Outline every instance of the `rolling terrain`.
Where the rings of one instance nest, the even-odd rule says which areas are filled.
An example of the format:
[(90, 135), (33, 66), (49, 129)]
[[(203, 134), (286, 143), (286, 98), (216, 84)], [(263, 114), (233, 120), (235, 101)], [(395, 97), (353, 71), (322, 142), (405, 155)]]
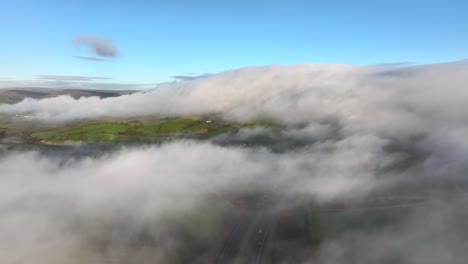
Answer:
[[(268, 127), (270, 124), (260, 122), (244, 123), (232, 123), (216, 119), (200, 118), (175, 118), (169, 119), (147, 118), (127, 120), (108, 120), (55, 125), (40, 125), (31, 120), (29, 116), (0, 116), (0, 142), (6, 143), (13, 142), (19, 143), (50, 144), (58, 145), (67, 143), (80, 142), (110, 143), (123, 142), (158, 142), (162, 140), (174, 138), (187, 138), (200, 139), (211, 138), (227, 132), (233, 132), (243, 128)], [(241, 145), (244, 142), (236, 142)]]

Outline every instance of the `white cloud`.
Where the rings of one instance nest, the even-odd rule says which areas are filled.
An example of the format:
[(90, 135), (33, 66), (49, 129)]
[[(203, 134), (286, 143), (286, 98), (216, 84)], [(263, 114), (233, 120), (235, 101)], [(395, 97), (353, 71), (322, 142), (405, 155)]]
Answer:
[[(39, 263), (81, 263), (86, 260), (94, 263), (112, 259), (115, 254), (126, 254), (125, 258), (115, 262), (122, 263), (131, 258), (144, 257), (146, 263), (151, 259), (159, 259), (163, 262), (170, 262), (171, 254), (177, 254), (178, 247), (169, 245), (171, 241), (181, 243), (177, 234), (165, 234), (166, 228), (184, 228), (181, 219), (190, 215), (197, 217), (196, 209), (210, 206), (208, 215), (204, 221), (211, 221), (214, 226), (204, 228), (223, 228), (223, 217), (232, 206), (226, 195), (261, 189), (276, 188), (290, 194), (310, 195), (322, 199), (345, 194), (352, 190), (363, 190), (370, 179), (372, 167), (370, 156), (350, 158), (352, 149), (359, 145), (360, 138), (339, 144), (328, 159), (318, 149), (315, 155), (303, 152), (287, 155), (273, 154), (263, 150), (253, 150), (238, 148), (227, 148), (205, 143), (177, 142), (157, 147), (126, 149), (97, 158), (69, 159), (49, 157), (30, 152), (6, 155), (0, 161), (0, 262), (5, 263), (21, 261)], [(150, 252), (142, 252), (143, 248), (127, 245), (144, 232), (152, 247)], [(204, 234), (191, 226), (192, 239)], [(118, 231), (122, 237), (114, 237)], [(180, 223), (174, 227), (171, 223)]]
[[(466, 180), (468, 169), (465, 158), (468, 154), (467, 81), (468, 63), (459, 63), (394, 68), (383, 66), (356, 67), (348, 65), (304, 65), (285, 67), (275, 66), (240, 69), (192, 81), (162, 85), (151, 91), (111, 98), (100, 99), (95, 97), (76, 99), (64, 96), (39, 100), (27, 99), (17, 104), (0, 106), (0, 113), (32, 114), (40, 121), (58, 122), (107, 117), (122, 117), (156, 115), (163, 117), (215, 113), (226, 119), (243, 121), (263, 119), (272, 120), (287, 126), (279, 133), (266, 128), (242, 131), (229, 137), (213, 139), (218, 142), (267, 134), (279, 142), (286, 138), (302, 139), (307, 143), (304, 147), (280, 153), (273, 153), (267, 149), (223, 147), (208, 143), (178, 141), (160, 146), (126, 149), (97, 158), (65, 160), (32, 153), (10, 153), (0, 158), (0, 242), (0, 262), (29, 261), (33, 258), (35, 263), (58, 263), (101, 262), (105, 259), (122, 258), (114, 263), (127, 263), (122, 254), (140, 260), (156, 259), (163, 263), (171, 259), (171, 252), (180, 252), (183, 238), (171, 236), (161, 231), (173, 227), (170, 223), (201, 207), (214, 196), (255, 188), (272, 188), (282, 195), (305, 197), (322, 202), (337, 198), (359, 197), (377, 189), (392, 186), (418, 186), (433, 180)], [(332, 254), (346, 249), (355, 238), (362, 239), (365, 249), (374, 243), (389, 247), (409, 261), (424, 262), (429, 255), (420, 246), (414, 255), (392, 243), (398, 239), (394, 235), (388, 245), (380, 235), (365, 233), (337, 238), (334, 245), (325, 245), (318, 256), (323, 263), (342, 262), (341, 256)], [(419, 229), (411, 233), (417, 221), (410, 219), (394, 234), (405, 234), (407, 241), (413, 244), (428, 239)], [(430, 245), (435, 251), (445, 255), (435, 259), (442, 261), (454, 260), (446, 254), (461, 252), (447, 250), (444, 245), (456, 244), (458, 237), (445, 240), (438, 240)], [(375, 263), (387, 258), (385, 252), (375, 252), (375, 258), (365, 254), (364, 248), (357, 247), (358, 263)], [(153, 248), (136, 250), (126, 246), (143, 232)], [(212, 212), (220, 213), (207, 220), (215, 228), (221, 224), (227, 203)], [(430, 223), (440, 238), (443, 230), (441, 223)], [(171, 245), (165, 247), (159, 244), (162, 239)]]

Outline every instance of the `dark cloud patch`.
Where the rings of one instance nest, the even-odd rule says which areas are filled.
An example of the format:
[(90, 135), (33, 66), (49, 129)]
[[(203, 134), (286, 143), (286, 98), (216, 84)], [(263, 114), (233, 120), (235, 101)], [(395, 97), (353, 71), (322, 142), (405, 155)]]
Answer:
[(411, 68), (406, 67), (402, 68), (398, 68), (380, 71), (375, 73), (374, 76), (377, 77), (390, 77), (397, 78), (404, 77), (408, 77), (418, 72), (421, 69), (415, 68)]
[(203, 74), (199, 75), (178, 75), (171, 77), (178, 81), (189, 81), (193, 80), (200, 79), (212, 76), (212, 74)]
[(104, 80), (108, 80), (113, 78), (103, 77), (99, 77), (79, 76), (71, 76), (53, 75), (39, 75), (38, 74), (37, 79), (47, 80), (60, 81), (87, 81)]
[(74, 44), (78, 46), (84, 46), (90, 49), (95, 55), (103, 57), (112, 58), (118, 57), (120, 53), (117, 48), (113, 43), (111, 39), (107, 39), (96, 35), (78, 35), (73, 41)]
[(110, 61), (110, 60), (98, 58), (96, 57), (78, 56), (74, 56), (75, 58), (88, 61), (104, 62), (106, 62)]

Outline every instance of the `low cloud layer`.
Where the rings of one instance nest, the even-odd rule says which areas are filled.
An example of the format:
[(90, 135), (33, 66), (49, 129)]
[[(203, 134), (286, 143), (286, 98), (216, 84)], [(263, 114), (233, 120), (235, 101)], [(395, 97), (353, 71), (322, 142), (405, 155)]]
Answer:
[[(275, 154), (263, 148), (229, 147), (191, 141), (176, 141), (158, 146), (134, 147), (92, 155), (77, 156), (64, 153), (57, 155), (35, 152), (4, 153), (0, 158), (0, 261), (5, 263), (32, 262), (40, 264), (116, 263), (205, 263), (213, 261), (226, 231), (226, 222), (236, 218), (236, 195), (267, 192), (289, 199), (285, 207), (292, 207), (305, 199), (319, 203), (364, 197), (378, 187), (399, 186), (399, 192), (403, 191), (417, 178), (419, 188), (432, 179), (449, 179), (459, 165), (467, 172), (461, 155), (449, 165), (440, 167), (446, 157), (440, 157), (443, 152), (436, 151), (423, 161), (414, 162), (408, 167), (398, 166), (409, 152), (389, 150), (384, 147), (387, 143), (381, 139), (368, 137), (363, 135), (333, 140), (319, 139), (305, 148)], [(385, 262), (397, 258), (403, 263), (437, 263), (443, 261), (458, 263), (467, 256), (459, 243), (464, 241), (464, 222), (457, 213), (465, 204), (436, 202), (434, 206), (430, 204), (418, 205), (390, 229), (380, 229), (373, 232), (351, 231), (326, 241), (312, 253), (307, 247), (297, 247), (287, 253), (297, 260), (284, 263), (346, 263), (350, 258), (357, 263)], [(213, 249), (208, 257), (199, 247)], [(420, 188), (412, 189), (412, 195), (420, 195)], [(369, 247), (377, 247), (370, 253)]]
[[(367, 157), (374, 162), (378, 156), (374, 152), (385, 151), (378, 161), (385, 163), (392, 159), (401, 160), (399, 164), (381, 166), (390, 172), (394, 169), (405, 168), (404, 173), (398, 173), (401, 178), (411, 175), (433, 175), (439, 177), (460, 177), (467, 169), (463, 161), (464, 155), (468, 155), (466, 133), (468, 129), (467, 106), (468, 92), (465, 88), (468, 84), (468, 62), (452, 63), (406, 67), (384, 66), (357, 67), (348, 65), (302, 65), (286, 67), (276, 66), (249, 68), (230, 71), (198, 80), (160, 85), (154, 90), (117, 97), (101, 99), (97, 97), (74, 99), (68, 95), (38, 100), (28, 99), (13, 105), (0, 105), (0, 114), (27, 114), (39, 121), (52, 122), (68, 122), (77, 120), (110, 117), (158, 116), (163, 117), (203, 115), (215, 114), (222, 118), (233, 121), (265, 120), (280, 124), (287, 128), (283, 133), (289, 138), (322, 143), (338, 142), (343, 150), (350, 148), (350, 152), (340, 151), (345, 159), (354, 160), (357, 152), (376, 157)], [(411, 167), (413, 161), (422, 162), (416, 167)]]
[(96, 55), (101, 57), (110, 58), (115, 58), (119, 56), (119, 52), (117, 48), (113, 43), (111, 39), (103, 38), (97, 35), (78, 35), (73, 41), (74, 44), (78, 46), (84, 46), (88, 48)]
[[(224, 225), (233, 215), (231, 194), (267, 191), (288, 198), (288, 207), (306, 200), (319, 204), (363, 199), (374, 194), (400, 194), (425, 197), (428, 202), (414, 208), (399, 222), (385, 229), (346, 232), (327, 241), (314, 252), (297, 247), (292, 255), (304, 257), (288, 263), (462, 263), (467, 257), (463, 246), (466, 241), (464, 216), (457, 214), (466, 206), (468, 139), (467, 100), (468, 62), (403, 67), (392, 65), (357, 67), (349, 65), (312, 65), (255, 67), (230, 71), (196, 80), (164, 84), (150, 91), (103, 99), (97, 97), (76, 99), (66, 96), (39, 100), (27, 99), (17, 104), (0, 106), (0, 114), (32, 114), (40, 122), (67, 122), (108, 117), (212, 115), (231, 121), (265, 120), (281, 125), (277, 127), (249, 128), (215, 137), (209, 142), (177, 140), (162, 145), (128, 148), (88, 157), (80, 157), (32, 152), (2, 153), (0, 159), (0, 263), (22, 262), (71, 264), (78, 263), (207, 263), (201, 249), (211, 247)], [(187, 251), (186, 244), (195, 245), (197, 260)], [(265, 145), (249, 144), (263, 140), (272, 143)], [(454, 199), (446, 204), (447, 193)]]
[[(288, 136), (321, 141), (347, 139), (352, 139), (359, 144), (374, 142), (376, 149), (387, 148), (402, 152), (412, 151), (422, 157), (429, 156), (428, 164), (437, 168), (432, 174), (438, 172), (442, 175), (451, 170), (454, 175), (466, 169), (464, 165), (452, 162), (461, 160), (461, 153), (466, 153), (464, 132), (468, 131), (467, 105), (468, 92), (465, 88), (468, 84), (468, 62), (452, 63), (406, 67), (382, 66), (357, 67), (348, 65), (302, 65), (285, 67), (277, 66), (249, 68), (231, 71), (193, 81), (163, 84), (152, 90), (118, 97), (101, 99), (97, 97), (74, 99), (68, 95), (38, 100), (28, 99), (13, 105), (0, 105), (0, 114), (24, 114), (32, 116), (38, 121), (53, 122), (69, 122), (74, 120), (144, 116), (172, 117), (215, 114), (222, 118), (233, 121), (267, 120), (290, 128)], [(452, 160), (446, 164), (443, 159)]]
[[(352, 181), (342, 175), (340, 170), (359, 170), (369, 166), (367, 158), (358, 158), (344, 163), (338, 168), (331, 168), (332, 164), (317, 161), (318, 156), (310, 156), (302, 152), (289, 155), (273, 154), (261, 149), (227, 148), (205, 143), (188, 142), (182, 141), (155, 147), (126, 149), (96, 158), (81, 158), (49, 156), (33, 152), (9, 154), (0, 158), (0, 258), (1, 263), (26, 262), (57, 264), (113, 262), (120, 263), (184, 263), (173, 256), (184, 255), (184, 247), (193, 247), (205, 240), (218, 239), (216, 232), (223, 232), (223, 215), (230, 216), (233, 206), (228, 197), (230, 193), (249, 192), (274, 188), (284, 193), (313, 193), (322, 198), (347, 193), (351, 190), (363, 190), (369, 173), (358, 175)], [(190, 225), (188, 237), (184, 239), (182, 230), (171, 228), (183, 228), (186, 224)], [(193, 219), (199, 218), (200, 213), (205, 215), (198, 226), (193, 226)], [(327, 180), (321, 175), (330, 168), (334, 170), (328, 172)], [(187, 217), (191, 217), (185, 224), (181, 221)], [(216, 234), (199, 232), (205, 230)]]
[[(303, 65), (283, 67), (277, 66), (250, 68), (231, 71), (189, 82), (164, 84), (151, 91), (117, 98), (97, 100), (93, 98), (75, 100), (65, 97), (43, 100), (27, 100), (12, 106), (2, 106), (0, 112), (34, 112), (38, 118), (56, 121), (67, 121), (77, 119), (93, 119), (105, 117), (122, 117), (148, 115), (170, 116), (218, 113), (227, 119), (238, 120), (266, 119), (284, 123), (316, 122), (325, 119), (334, 119), (356, 126), (383, 126), (380, 121), (387, 122), (387, 117), (399, 122), (417, 121), (426, 122), (435, 118), (462, 118), (460, 109), (464, 109), (464, 101), (468, 95), (462, 88), (467, 82), (465, 77), (468, 70), (468, 62), (457, 63), (396, 68), (374, 67), (358, 67), (347, 65)], [(65, 103), (70, 105), (69, 110), (55, 109)]]

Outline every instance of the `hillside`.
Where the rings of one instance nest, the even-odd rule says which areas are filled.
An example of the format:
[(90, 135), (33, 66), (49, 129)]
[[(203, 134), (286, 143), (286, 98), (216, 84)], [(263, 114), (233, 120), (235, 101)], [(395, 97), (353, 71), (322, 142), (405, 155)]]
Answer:
[(60, 89), (38, 88), (32, 87), (34, 88), (22, 88), (0, 89), (0, 104), (4, 103), (11, 104), (19, 102), (28, 97), (31, 98), (38, 99), (54, 97), (62, 95), (68, 95), (74, 97), (72, 98), (89, 97), (96, 96), (102, 98), (113, 97), (117, 97), (126, 94), (131, 94), (137, 91), (123, 90), (91, 90), (69, 89)]

